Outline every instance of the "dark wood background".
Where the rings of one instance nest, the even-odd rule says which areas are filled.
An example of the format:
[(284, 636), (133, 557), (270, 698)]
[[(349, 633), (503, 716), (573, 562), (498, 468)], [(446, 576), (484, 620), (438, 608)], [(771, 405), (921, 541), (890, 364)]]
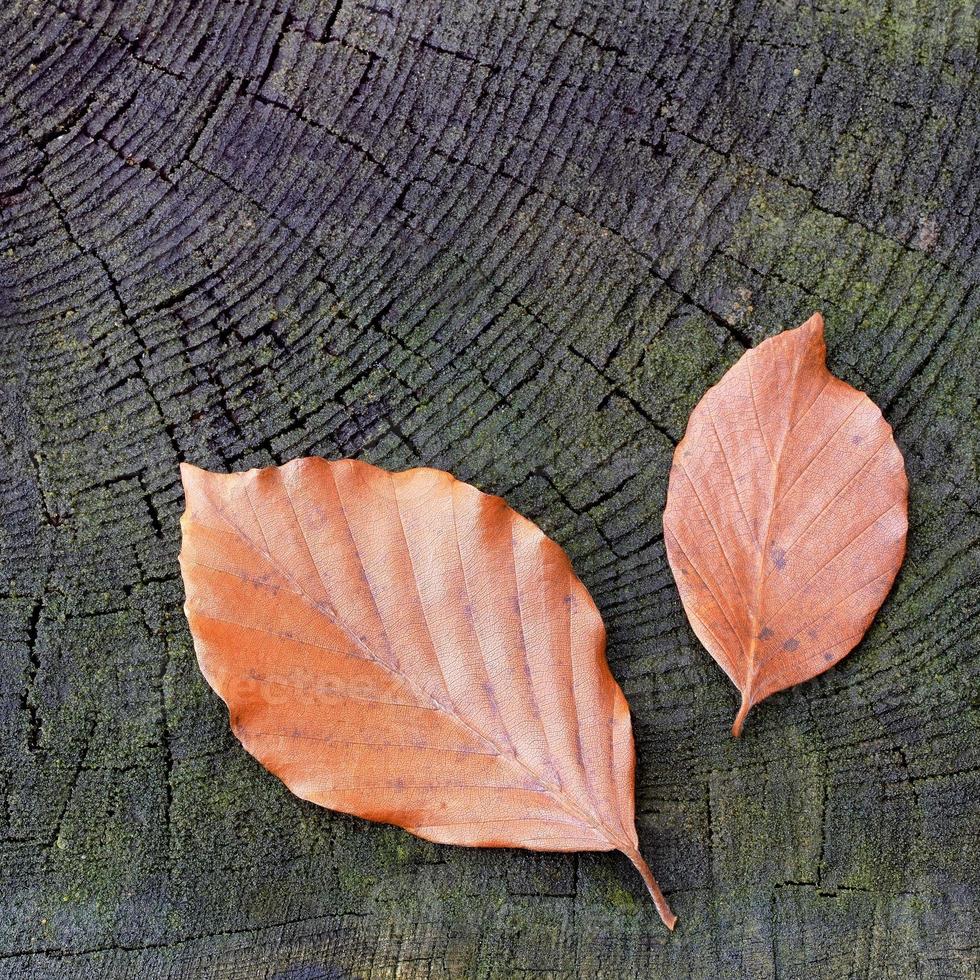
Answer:
[[(0, 11), (0, 482), (0, 975), (45, 978), (609, 978), (977, 978), (980, 973), (980, 684), (978, 680), (978, 409), (980, 272), (978, 18), (973, 5), (925, 0), (782, 2), (255, 0), (9, 0)], [(638, 745), (638, 820), (643, 847), (682, 921), (673, 936), (661, 927), (634, 871), (618, 855), (563, 856), (444, 848), (298, 801), (245, 754), (229, 732), (224, 709), (199, 676), (181, 607), (178, 461), (235, 470), (305, 455), (356, 456), (391, 468), (430, 463), (503, 497), (565, 545), (609, 625), (611, 665), (632, 706)], [(746, 347), (818, 310), (827, 316), (831, 368), (880, 403), (906, 456), (912, 491), (908, 562), (867, 638), (840, 667), (754, 711), (741, 742), (728, 735), (737, 695), (687, 627), (664, 555), (661, 526), (668, 462), (694, 403)]]

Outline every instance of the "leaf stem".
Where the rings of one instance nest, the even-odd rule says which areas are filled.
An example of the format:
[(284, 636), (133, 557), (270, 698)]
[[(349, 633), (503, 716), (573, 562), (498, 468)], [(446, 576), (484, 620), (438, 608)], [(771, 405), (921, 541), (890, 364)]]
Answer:
[(649, 867), (638, 850), (631, 848), (622, 851), (630, 860), (642, 876), (659, 914), (665, 925), (673, 932), (677, 919)]
[(752, 701), (746, 692), (742, 692), (742, 698), (741, 705), (734, 721), (732, 728), (732, 735), (737, 738), (741, 735), (746, 717), (752, 705)]

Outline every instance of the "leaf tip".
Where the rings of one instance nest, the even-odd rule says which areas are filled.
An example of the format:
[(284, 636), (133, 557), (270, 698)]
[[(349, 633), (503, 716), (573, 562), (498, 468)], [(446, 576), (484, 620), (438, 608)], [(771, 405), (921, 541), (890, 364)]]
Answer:
[(821, 312), (815, 311), (808, 320), (802, 324), (802, 328), (808, 331), (819, 332), (822, 336), (824, 329), (825, 323)]
[(179, 462), (179, 469), (181, 481), (186, 492), (189, 486), (196, 476), (204, 472), (198, 467), (185, 461)]

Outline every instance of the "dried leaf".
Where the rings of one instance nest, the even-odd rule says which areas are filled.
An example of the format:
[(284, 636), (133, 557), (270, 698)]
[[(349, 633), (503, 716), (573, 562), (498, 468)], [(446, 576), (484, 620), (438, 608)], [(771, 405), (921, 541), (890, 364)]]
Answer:
[(892, 585), (905, 553), (908, 489), (903, 460), (889, 426), (871, 400), (827, 371), (822, 317), (816, 313), (800, 328), (782, 333), (747, 352), (696, 405), (671, 467), (664, 527), (668, 557), (691, 625), (703, 644), (743, 694), (732, 732), (737, 736), (751, 707), (770, 695), (819, 674), (843, 658), (863, 636)]
[(331, 809), (397, 825), (431, 841), (480, 847), (503, 846), (556, 851), (621, 850), (641, 872), (664, 921), (672, 928), (674, 917), (639, 851), (634, 822), (634, 750), (628, 706), (604, 659), (605, 633), (599, 613), (561, 548), (504, 503), (438, 470), (416, 469), (393, 474), (365, 463), (308, 458), (279, 467), (220, 476), (185, 464), (182, 469), (186, 500), (181, 563), (187, 598), (185, 606), (203, 676), (229, 707), (232, 728), (246, 749), (299, 796)]

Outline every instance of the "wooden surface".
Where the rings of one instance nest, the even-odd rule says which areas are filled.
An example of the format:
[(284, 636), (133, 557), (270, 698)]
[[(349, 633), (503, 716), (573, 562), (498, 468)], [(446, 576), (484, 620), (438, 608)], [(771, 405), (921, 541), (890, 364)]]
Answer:
[[(978, 611), (980, 295), (978, 20), (970, 5), (921, 2), (761, 3), (305, 2), (11, 0), (0, 10), (0, 481), (0, 976), (41, 978), (631, 978), (971, 978), (980, 976), (980, 670)], [(194, 661), (178, 572), (179, 460), (233, 470), (310, 454), (359, 457), (390, 468), (433, 464), (504, 498), (564, 545), (608, 623), (610, 664), (632, 707), (638, 744), (637, 799), (641, 844), (680, 917), (669, 935), (624, 857), (451, 849), (298, 801), (240, 749)], [(693, 404), (746, 347), (818, 310), (826, 314), (830, 369), (869, 393), (895, 428), (912, 483), (908, 561), (866, 640), (832, 672), (759, 706), (738, 742), (728, 734), (738, 696), (690, 632), (665, 560), (661, 521), (669, 460)]]

